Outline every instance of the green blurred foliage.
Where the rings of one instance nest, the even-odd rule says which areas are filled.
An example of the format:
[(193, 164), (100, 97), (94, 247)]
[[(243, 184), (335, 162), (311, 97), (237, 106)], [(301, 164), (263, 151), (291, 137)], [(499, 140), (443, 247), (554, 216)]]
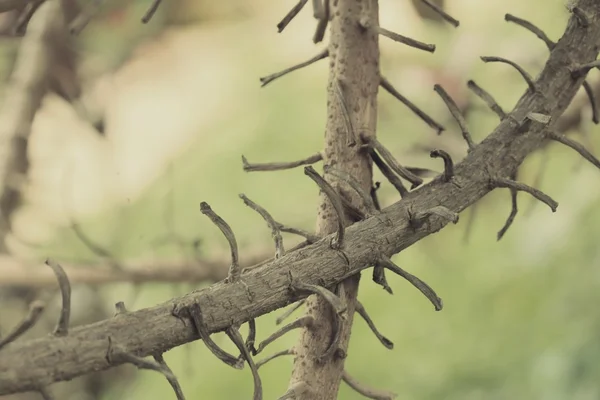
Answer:
[[(494, 240), (510, 209), (508, 191), (495, 191), (478, 205), (475, 222), (468, 243), (463, 239), (470, 210), (462, 214), (460, 223), (422, 241), (393, 258), (397, 263), (429, 283), (444, 299), (445, 309), (438, 314), (414, 288), (396, 277), (388, 277), (396, 295), (390, 296), (370, 281), (369, 271), (364, 273), (359, 297), (382, 333), (396, 344), (392, 352), (382, 347), (360, 319), (356, 320), (346, 364), (348, 372), (366, 384), (395, 391), (404, 399), (564, 399), (583, 400), (600, 398), (600, 315), (595, 307), (600, 299), (600, 248), (597, 243), (600, 231), (598, 172), (580, 161), (572, 151), (553, 145), (541, 188), (561, 203), (556, 215), (540, 204), (526, 217), (531, 199), (520, 193), (520, 214), (502, 242)], [(280, 221), (307, 229), (314, 228), (318, 190), (299, 170), (248, 174), (241, 171), (241, 153), (253, 161), (289, 160), (308, 156), (321, 148), (326, 114), (325, 86), (327, 61), (274, 83), (259, 92), (256, 78), (273, 67), (276, 57), (266, 48), (247, 49), (253, 32), (239, 32), (247, 38), (231, 37), (231, 46), (240, 46), (240, 73), (249, 84), (239, 92), (248, 97), (244, 108), (235, 108), (208, 132), (198, 132), (198, 141), (189, 145), (147, 192), (131, 204), (82, 222), (91, 236), (110, 237), (111, 249), (124, 259), (150, 254), (164, 259), (181, 254), (177, 246), (155, 247), (155, 240), (164, 237), (167, 224), (189, 240), (201, 238), (204, 254), (226, 250), (226, 242), (215, 227), (199, 213), (199, 201), (207, 201), (233, 227), (242, 250), (270, 243), (270, 233), (262, 220), (239, 201), (238, 193), (244, 193), (269, 210)], [(524, 67), (537, 72), (546, 54), (542, 43), (522, 29), (501, 20), (505, 12), (530, 18), (553, 38), (559, 37), (568, 16), (561, 1), (478, 1), (451, 2), (451, 11), (461, 22), (461, 27), (487, 43), (487, 55), (539, 54), (539, 64)], [(189, 398), (246, 399), (253, 392), (250, 370), (237, 371), (217, 361), (200, 342), (174, 349), (165, 355)], [(406, 154), (415, 142), (428, 142), (436, 134), (386, 93), (381, 94), (379, 136), (394, 151), (405, 156), (411, 163), (441, 169), (424, 154)], [(469, 64), (473, 65), (460, 80), (474, 79), (493, 94), (506, 109), (517, 100), (526, 86), (508, 66)], [(443, 70), (446, 62), (454, 56), (446, 50), (457, 37), (454, 30), (432, 26), (427, 37), (419, 38), (438, 44), (437, 54), (383, 54), (382, 70), (395, 73), (408, 64)], [(190, 289), (189, 285), (147, 285), (136, 289), (124, 284), (103, 288), (108, 302), (126, 300), (129, 310), (150, 306)], [(166, 399), (174, 397), (165, 379), (144, 370), (135, 381), (110, 386), (104, 399)], [(291, 370), (291, 357), (277, 359), (260, 370), (267, 400), (284, 393)], [(60, 232), (50, 251), (70, 259), (93, 257), (68, 229)], [(486, 110), (476, 110), (469, 119), (475, 139), (482, 140), (497, 123), (496, 117)], [(439, 98), (427, 86), (414, 101), (440, 119), (449, 118)], [(541, 154), (533, 154), (523, 166), (522, 179), (530, 184), (537, 173)], [(258, 340), (262, 340), (274, 330), (277, 312), (258, 319)], [(293, 346), (296, 338), (292, 333), (266, 349), (265, 355)], [(385, 183), (380, 194), (385, 205), (397, 200), (395, 193)], [(362, 398), (343, 385), (339, 399)], [(216, 342), (233, 352), (233, 348), (224, 335), (215, 335)], [(165, 203), (172, 200), (174, 213), (165, 219)], [(452, 120), (445, 135), (459, 135)], [(278, 5), (282, 16), (287, 7)], [(138, 289), (134, 302), (127, 303)]]

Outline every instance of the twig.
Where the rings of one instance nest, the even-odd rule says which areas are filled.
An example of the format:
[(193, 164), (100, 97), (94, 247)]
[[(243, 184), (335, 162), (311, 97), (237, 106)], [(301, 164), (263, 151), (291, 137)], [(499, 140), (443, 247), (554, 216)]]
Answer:
[(116, 261), (116, 257), (109, 250), (98, 244), (93, 241), (83, 230), (79, 224), (72, 220), (71, 223), (71, 228), (79, 240), (94, 254), (101, 258), (108, 259), (112, 267), (117, 270), (121, 270), (124, 268)]
[(325, 13), (324, 12), (324, 7), (322, 3), (322, 0), (312, 0), (313, 16), (315, 19), (319, 20), (323, 18)]
[(409, 46), (415, 48), (433, 53), (437, 47), (433, 44), (427, 44), (405, 36), (396, 33), (380, 27), (381, 26), (374, 25), (369, 18), (361, 17), (359, 23), (363, 29), (372, 29), (380, 35), (387, 37), (392, 40)]
[(377, 262), (377, 265), (381, 266), (399, 275), (405, 279), (421, 292), (434, 306), (435, 310), (438, 311), (442, 310), (443, 306), (443, 302), (442, 301), (431, 287), (417, 277), (407, 272), (398, 266), (394, 263), (389, 258), (385, 256), (381, 256)]
[(376, 327), (374, 323), (368, 314), (362, 303), (359, 301), (357, 301), (355, 309), (368, 325), (371, 330), (384, 347), (391, 350), (394, 346), (393, 342), (388, 339), (381, 334)]
[(459, 109), (457, 105), (447, 92), (443, 88), (440, 84), (434, 84), (434, 89), (440, 96), (448, 108), (450, 112), (458, 124), (461, 130), (463, 137), (467, 144), (470, 152), (475, 146), (475, 144), (469, 132), (466, 121), (464, 117)]
[(271, 233), (274, 240), (276, 249), (275, 256), (276, 259), (281, 257), (285, 252), (284, 248), (283, 241), (280, 230), (280, 225), (273, 218), (268, 211), (256, 203), (251, 200), (246, 196), (244, 194), (240, 194), (239, 196), (247, 206), (258, 213), (267, 223), (272, 232)]
[(544, 203), (549, 206), (553, 213), (555, 212), (558, 206), (557, 202), (547, 195), (539, 190), (531, 187), (525, 184), (508, 179), (502, 178), (493, 178), (490, 182), (493, 188), (506, 188), (513, 189), (519, 191), (523, 191), (528, 193), (540, 201)]
[(238, 358), (228, 353), (222, 349), (212, 340), (204, 322), (202, 312), (199, 304), (194, 303), (187, 308), (176, 309), (172, 312), (175, 316), (182, 317), (184, 313), (185, 315), (190, 318), (196, 330), (208, 349), (220, 360), (224, 362), (224, 363), (237, 369), (243, 368), (243, 363), (240, 363)]
[(571, 74), (574, 79), (580, 78), (581, 77), (588, 73), (591, 69), (596, 68), (600, 68), (600, 60), (596, 60), (591, 62), (576, 66), (571, 69)]
[(454, 175), (454, 165), (451, 157), (448, 153), (440, 149), (436, 149), (430, 152), (430, 158), (442, 158), (444, 163), (444, 171), (441, 179), (445, 182), (449, 182)]
[(371, 198), (375, 208), (377, 211), (381, 211), (381, 208), (377, 194), (377, 189), (378, 191), (381, 185), (381, 184), (379, 181), (375, 182), (374, 181), (374, 185), (371, 187), (370, 194)]
[(329, 0), (323, 0), (323, 15), (319, 19), (313, 38), (313, 43), (317, 44), (323, 40), (326, 30), (330, 17), (330, 5)]
[(247, 159), (242, 154), (242, 159), (243, 167), (244, 171), (248, 172), (261, 171), (275, 171), (295, 168), (301, 166), (306, 165), (310, 165), (318, 162), (322, 160), (323, 158), (321, 153), (317, 153), (304, 159), (299, 160), (295, 161), (289, 162), (257, 163), (249, 163)]
[(553, 140), (563, 144), (569, 147), (577, 152), (584, 158), (596, 167), (596, 168), (600, 168), (600, 160), (588, 151), (584, 146), (570, 138), (565, 135), (552, 131), (548, 132), (548, 137)]
[(62, 305), (59, 319), (56, 327), (53, 333), (56, 336), (66, 336), (68, 333), (71, 309), (71, 287), (69, 279), (61, 265), (48, 258), (45, 262), (53, 271), (58, 282), (62, 298)]
[(169, 372), (165, 376), (175, 393), (177, 400), (186, 400), (181, 387), (177, 379), (169, 367), (164, 358), (162, 354), (158, 354), (153, 356), (156, 362), (160, 365), (163, 370)]
[(368, 151), (371, 158), (376, 165), (382, 173), (388, 180), (396, 189), (399, 193), (403, 199), (409, 192), (404, 186), (400, 179), (385, 162), (376, 152), (373, 148), (369, 147)]
[(384, 290), (390, 294), (393, 295), (393, 291), (391, 287), (389, 285), (385, 274), (385, 270), (384, 268), (379, 266), (374, 266), (373, 271), (372, 278), (373, 282), (383, 287)]
[(0, 350), (5, 346), (10, 343), (14, 341), (26, 332), (35, 325), (42, 313), (45, 307), (41, 301), (35, 301), (29, 306), (29, 311), (26, 317), (11, 331), (7, 335), (0, 339)]
[(445, 127), (433, 120), (430, 116), (420, 109), (409, 100), (398, 92), (386, 78), (382, 76), (380, 82), (380, 86), (384, 89), (394, 97), (405, 105), (414, 113), (418, 116), (431, 127), (436, 130), (439, 135), (445, 130)]
[(365, 143), (366, 143), (376, 150), (394, 172), (412, 184), (412, 189), (422, 184), (423, 180), (408, 170), (403, 166), (397, 162), (397, 161), (388, 149), (380, 142), (376, 138), (363, 136), (361, 134), (361, 137)]
[(302, 229), (290, 227), (289, 226), (278, 223), (279, 230), (282, 232), (293, 234), (304, 237), (309, 244), (313, 243), (321, 239), (320, 238), (320, 237), (315, 234), (309, 232)]
[(301, 317), (294, 321), (282, 327), (272, 334), (266, 339), (260, 343), (256, 351), (256, 355), (260, 353), (264, 350), (264, 348), (288, 332), (298, 328), (307, 327), (309, 328), (313, 326), (314, 321), (314, 317), (309, 315)]
[(507, 115), (501, 107), (497, 103), (494, 99), (488, 92), (483, 89), (472, 80), (469, 80), (467, 83), (468, 88), (472, 91), (486, 103), (488, 107), (492, 109), (496, 113), (500, 119), (504, 119)]
[(295, 311), (303, 305), (305, 304), (306, 299), (302, 299), (294, 304), (294, 305), (287, 310), (278, 317), (277, 317), (276, 321), (276, 325), (280, 324), (286, 319)]
[(470, 237), (474, 223), (475, 217), (477, 212), (478, 204), (473, 204), (469, 209), (469, 214), (466, 227), (465, 228), (463, 239), (464, 243), (467, 244)]
[(329, 56), (329, 52), (328, 49), (325, 49), (312, 58), (306, 61), (285, 69), (279, 72), (260, 78), (261, 86), (263, 87), (276, 79), (281, 77), (287, 74), (310, 65)]
[(595, 124), (599, 124), (600, 122), (598, 107), (594, 92), (590, 84), (586, 81), (584, 81), (582, 85), (583, 85), (584, 89), (589, 100), (592, 113), (592, 120)]
[(291, 349), (286, 349), (273, 354), (257, 362), (256, 365), (257, 368), (261, 368), (264, 365), (272, 360), (282, 356), (291, 355), (295, 354), (293, 353), (295, 352)]
[(536, 87), (531, 76), (521, 67), (516, 63), (510, 60), (501, 57), (491, 56), (482, 56), (480, 59), (486, 63), (491, 62), (499, 62), (507, 64), (511, 66), (517, 70), (526, 82), (532, 92), (536, 92)]
[(241, 336), (237, 328), (231, 326), (226, 332), (229, 338), (233, 341), (236, 346), (240, 351), (243, 357), (248, 364), (251, 370), (253, 377), (254, 385), (254, 389), (253, 400), (262, 400), (262, 385), (260, 377), (258, 373), (258, 369), (253, 360), (250, 353)]
[(152, 18), (158, 9), (162, 1), (163, 0), (153, 0), (153, 2), (144, 15), (141, 20), (144, 24), (148, 23)]
[(379, 390), (371, 388), (365, 386), (359, 382), (349, 374), (345, 369), (342, 375), (342, 380), (349, 386), (364, 397), (375, 400), (394, 400), (397, 396), (395, 393), (384, 391)]
[(548, 37), (542, 30), (530, 22), (524, 19), (522, 19), (510, 14), (505, 14), (505, 21), (514, 23), (528, 30), (534, 34), (545, 43), (548, 49), (551, 50), (555, 47), (556, 43), (550, 39)]
[(248, 322), (248, 334), (247, 338), (245, 342), (245, 346), (252, 354), (256, 355), (256, 349), (254, 346), (256, 339), (256, 324), (255, 319), (250, 319)]
[(330, 201), (337, 215), (337, 221), (338, 227), (335, 240), (331, 243), (333, 248), (339, 249), (343, 247), (344, 236), (345, 232), (344, 219), (344, 209), (341, 198), (334, 188), (310, 166), (304, 168), (304, 173), (315, 182)]
[(309, 0), (300, 0), (284, 17), (277, 25), (278, 33), (281, 33), (287, 26), (297, 15), (308, 1)]
[(318, 295), (330, 305), (337, 315), (344, 317), (347, 310), (347, 306), (343, 302), (340, 297), (333, 293), (329, 290), (321, 286), (303, 283), (295, 279), (291, 279), (290, 289), (295, 292), (300, 291)]
[(228, 275), (226, 279), (229, 282), (235, 282), (240, 279), (241, 271), (239, 264), (238, 245), (234, 234), (229, 225), (219, 216), (218, 216), (206, 202), (201, 202), (200, 207), (200, 211), (210, 219), (221, 231), (229, 243), (231, 254), (231, 264)]
[[(517, 199), (518, 192), (515, 188), (510, 188), (511, 202), (511, 211), (504, 225), (501, 229), (497, 234), (497, 240), (500, 241), (512, 224), (518, 212), (518, 208)], [(517, 176), (516, 172), (511, 175), (510, 179), (516, 182)]]
[(421, 0), (421, 2), (430, 8), (436, 13), (443, 19), (452, 25), (456, 28), (460, 25), (460, 22), (448, 14), (440, 7), (437, 4), (433, 3), (429, 0)]

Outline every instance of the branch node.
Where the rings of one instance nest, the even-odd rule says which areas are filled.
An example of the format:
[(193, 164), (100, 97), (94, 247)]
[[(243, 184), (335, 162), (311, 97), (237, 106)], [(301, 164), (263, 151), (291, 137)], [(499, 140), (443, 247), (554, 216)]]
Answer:
[(445, 151), (440, 149), (436, 149), (430, 152), (430, 158), (442, 158), (444, 163), (444, 171), (442, 175), (442, 180), (445, 182), (450, 182), (454, 175), (454, 165), (451, 156)]
[(589, 27), (589, 18), (587, 14), (579, 7), (575, 5), (569, 5), (571, 4), (567, 5), (567, 9), (572, 13), (573, 13), (581, 27), (585, 28)]
[(367, 211), (367, 216), (377, 215), (379, 212), (376, 207), (370, 194), (367, 193), (361, 186), (357, 179), (349, 174), (334, 167), (329, 165), (324, 165), (324, 172), (332, 175), (348, 184), (360, 197), (362, 201), (364, 207)]
[(402, 198), (406, 197), (409, 192), (405, 187), (400, 179), (385, 162), (377, 153), (374, 149), (369, 147), (368, 151), (370, 156), (372, 160), (376, 165), (382, 173), (388, 180), (396, 189), (399, 193)]

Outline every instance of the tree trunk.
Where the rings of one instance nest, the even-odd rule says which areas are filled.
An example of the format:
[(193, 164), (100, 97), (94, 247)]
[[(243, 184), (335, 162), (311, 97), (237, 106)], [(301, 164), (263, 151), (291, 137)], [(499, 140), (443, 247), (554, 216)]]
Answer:
[[(378, 0), (331, 0), (331, 11), (329, 55), (330, 67), (327, 102), (328, 113), (325, 136), (324, 164), (345, 172), (358, 180), (364, 190), (368, 193), (372, 185), (372, 164), (367, 152), (361, 150), (360, 135), (374, 136), (377, 122), (377, 95), (380, 78), (378, 36), (373, 30), (364, 30), (358, 22), (366, 17), (374, 27), (378, 24)], [(329, 359), (319, 359), (332, 341), (332, 308), (319, 297), (311, 296), (307, 301), (307, 314), (314, 316), (315, 322), (312, 327), (303, 329), (295, 349), (296, 355), (289, 388), (305, 383), (309, 389), (297, 399), (318, 399), (323, 400), (336, 399), (350, 335), (360, 276), (358, 274), (347, 279), (342, 285), (342, 299), (347, 302), (348, 316), (343, 324), (339, 348)], [(317, 234), (326, 235), (336, 231), (337, 217), (334, 208), (322, 192), (317, 221)], [(355, 192), (344, 191), (340, 194), (350, 198), (356, 207), (364, 208)], [(339, 191), (341, 185), (330, 176), (325, 177)], [(355, 138), (356, 144), (349, 145), (349, 134)], [(351, 121), (351, 127), (345, 122), (348, 116)], [(346, 225), (354, 222), (346, 219)]]

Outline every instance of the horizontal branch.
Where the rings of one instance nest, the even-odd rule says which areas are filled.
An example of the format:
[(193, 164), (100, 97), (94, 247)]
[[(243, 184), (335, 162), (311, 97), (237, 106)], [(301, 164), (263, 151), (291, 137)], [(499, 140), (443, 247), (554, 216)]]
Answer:
[[(79, 264), (65, 263), (63, 267), (72, 285), (83, 284), (100, 285), (104, 284), (128, 282), (133, 284), (151, 282), (169, 283), (180, 282), (194, 283), (203, 281), (216, 282), (225, 279), (229, 265), (229, 260), (215, 258), (208, 260), (156, 261), (138, 261), (134, 263), (126, 264), (122, 270), (115, 270), (110, 263), (100, 264)], [(0, 287), (27, 288), (44, 288), (56, 286), (56, 278), (52, 270), (44, 266), (41, 261), (37, 268), (32, 262), (26, 262), (7, 256), (0, 256)], [(262, 251), (242, 258), (242, 267), (246, 268), (259, 263), (271, 257), (272, 251)]]
[(0, 352), (0, 395), (32, 390), (52, 383), (111, 368), (120, 362), (109, 363), (106, 357), (109, 340), (127, 352), (140, 357), (149, 356), (198, 339), (198, 334), (189, 318), (173, 316), (173, 310), (197, 305), (201, 308), (206, 328), (209, 333), (222, 331), (283, 307), (302, 298), (304, 293), (290, 291), (290, 275), (303, 284), (331, 287), (371, 265), (383, 256), (390, 257), (444, 227), (448, 222), (441, 218), (433, 218), (417, 226), (412, 225), (407, 217), (440, 206), (454, 213), (459, 213), (482, 198), (492, 190), (490, 178), (509, 176), (528, 154), (538, 148), (552, 126), (533, 123), (526, 132), (518, 133), (514, 121), (523, 121), (528, 114), (542, 110), (556, 122), (583, 82), (583, 78), (573, 79), (565, 65), (582, 65), (596, 59), (600, 40), (600, 3), (596, 0), (580, 0), (578, 6), (594, 21), (586, 28), (581, 27), (576, 18), (571, 17), (565, 34), (558, 43), (535, 83), (538, 92), (526, 91), (509, 117), (504, 121), (454, 168), (457, 185), (444, 183), (440, 177), (412, 192), (402, 200), (381, 211), (381, 217), (390, 221), (385, 225), (377, 215), (347, 227), (343, 252), (330, 246), (333, 234), (297, 251), (291, 251), (280, 258), (248, 271), (242, 277), (247, 290), (240, 290), (240, 285), (221, 282), (152, 307), (122, 314), (117, 317), (73, 328), (66, 337), (48, 337), (11, 343)]

